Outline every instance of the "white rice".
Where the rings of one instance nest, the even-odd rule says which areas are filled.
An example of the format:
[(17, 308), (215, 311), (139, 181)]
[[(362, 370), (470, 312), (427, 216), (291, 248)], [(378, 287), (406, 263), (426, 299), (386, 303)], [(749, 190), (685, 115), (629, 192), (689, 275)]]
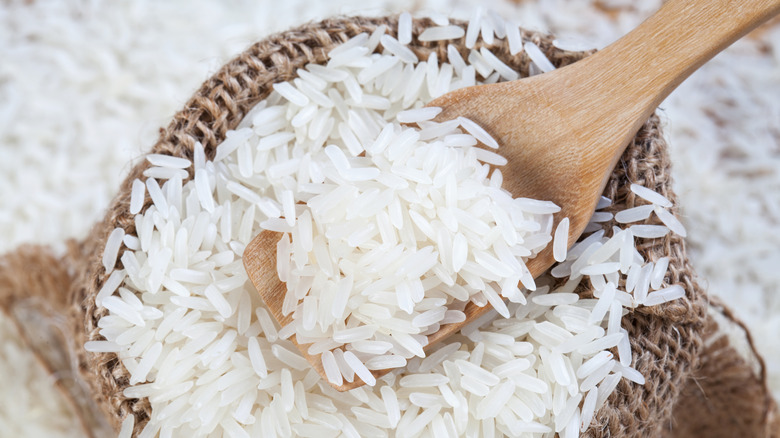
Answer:
[(631, 230), (635, 237), (644, 238), (660, 238), (668, 234), (670, 230), (666, 226), (652, 225), (632, 225), (629, 229)]
[(492, 45), (495, 40), (495, 29), (494, 24), (490, 18), (490, 11), (488, 11), (488, 16), (483, 19), (481, 23), (481, 36), (483, 40), (486, 44)]
[(462, 127), (477, 140), (486, 146), (497, 150), (499, 146), (497, 141), (482, 127), (467, 118), (463, 117), (459, 117), (457, 119)]
[(152, 165), (162, 167), (177, 169), (185, 169), (191, 166), (192, 162), (184, 158), (176, 157), (168, 155), (156, 154), (150, 154), (145, 157)]
[(569, 224), (569, 218), (563, 218), (556, 228), (553, 240), (553, 251), (554, 259), (559, 262), (562, 262), (566, 260), (568, 244)]
[(436, 117), (443, 109), (436, 107), (426, 107), (424, 108), (414, 109), (402, 111), (397, 114), (396, 117), (399, 123), (417, 123), (430, 120)]
[(685, 290), (681, 286), (677, 285), (673, 285), (666, 288), (648, 294), (643, 304), (651, 306), (674, 300), (681, 298), (685, 295)]
[(412, 19), (411, 14), (407, 12), (404, 12), (400, 14), (398, 22), (398, 41), (402, 44), (409, 44), (412, 39)]
[(400, 58), (403, 62), (410, 63), (417, 63), (417, 58), (411, 50), (390, 35), (383, 35), (380, 40), (383, 47), (391, 54)]
[(466, 33), (465, 42), (466, 47), (470, 49), (473, 48), (478, 38), (481, 25), (480, 24), (482, 16), (482, 7), (477, 6), (474, 11), (469, 20)]
[(670, 257), (663, 257), (656, 261), (650, 278), (650, 286), (654, 289), (659, 289), (664, 281), (664, 277), (667, 272), (669, 263), (670, 261)]
[[(472, 147), (479, 142), (494, 149), (500, 145), (481, 127), (463, 117), (450, 125), (431, 122), (436, 110), (419, 106), (459, 82), (474, 68), (455, 56), (455, 66), (431, 58), (408, 96), (383, 85), (412, 62), (409, 49), (382, 31), (371, 36), (362, 34), (333, 51), (328, 68), (310, 66), (302, 81), (275, 84), (276, 93), (216, 150), (219, 159), (209, 163), (196, 146), (195, 179), (184, 184), (177, 175), (160, 186), (153, 177), (145, 183), (154, 204), (137, 215), (138, 244), (121, 254), (125, 270), (110, 274), (101, 302), (110, 312), (100, 323), (105, 340), (87, 346), (94, 351), (116, 351), (137, 384), (127, 394), (150, 397), (153, 418), (142, 434), (152, 436), (160, 430), (220, 430), (229, 435), (291, 433), (308, 436), (324, 425), (352, 436), (379, 434), (464, 434), (468, 431), (513, 435), (528, 431), (539, 436), (552, 430), (575, 437), (623, 375), (635, 382), (642, 380), (630, 366), (630, 346), (620, 324), (623, 308), (680, 298), (685, 291), (674, 285), (657, 291), (666, 268), (663, 261), (647, 265), (640, 289), (647, 283), (647, 299), (639, 300), (614, 286), (622, 276), (641, 275), (626, 265), (625, 254), (635, 255), (632, 238), (658, 234), (660, 229), (634, 224), (627, 232), (595, 233), (556, 257), (564, 262), (555, 269), (585, 276), (596, 288), (596, 305), (573, 294), (577, 281), (551, 292), (552, 277), (529, 278), (523, 261), (553, 240), (552, 216), (559, 208), (546, 201), (515, 199), (500, 189), (501, 174), (481, 163), (501, 163), (499, 155)], [(293, 314), (293, 323), (279, 328), (252, 289), (240, 260), (244, 246), (263, 226), (287, 233), (278, 246), (277, 271), (289, 284), (284, 310)], [(426, 336), (442, 324), (463, 320), (464, 299), (495, 309), (425, 355)], [(468, 27), (465, 38), (514, 38), (503, 22), (478, 12), (481, 23)], [(328, 381), (323, 381), (288, 339), (293, 333), (319, 353)], [(358, 378), (373, 386), (338, 394), (329, 386)], [(502, 68), (485, 49), (474, 58), (499, 74)], [(108, 244), (104, 261), (116, 260), (124, 235)], [(183, 170), (185, 163), (154, 157), (152, 165)], [(323, 82), (332, 90), (322, 94), (340, 110), (319, 109)], [(370, 371), (385, 366), (405, 366), (377, 380)], [(520, 404), (533, 408), (521, 414), (500, 407)], [(368, 57), (377, 40), (387, 52)], [(543, 399), (559, 393), (555, 409)], [(619, 363), (606, 350), (616, 347)], [(254, 169), (260, 155), (264, 168)]]
[(137, 214), (141, 209), (143, 205), (145, 192), (145, 185), (139, 180), (134, 180), (132, 185), (131, 194), (131, 199), (129, 209), (130, 214)]
[(620, 223), (629, 223), (642, 221), (649, 218), (655, 207), (652, 205), (643, 205), (620, 211), (615, 214), (615, 220)]
[(512, 69), (504, 63), (489, 50), (483, 46), (480, 50), (480, 53), (485, 61), (497, 72), (498, 72), (501, 78), (508, 81), (515, 80), (519, 77), (518, 73)]
[(672, 214), (665, 209), (659, 206), (656, 206), (654, 211), (658, 217), (664, 224), (668, 228), (673, 232), (685, 238), (687, 235), (685, 228), (679, 220)]
[(555, 69), (555, 67), (543, 53), (539, 47), (532, 42), (528, 41), (524, 43), (524, 49), (535, 65), (543, 72), (547, 72), (551, 71)]
[(304, 94), (295, 88), (288, 82), (284, 82), (280, 83), (277, 83), (273, 85), (274, 90), (287, 100), (296, 105), (303, 107), (309, 103), (309, 98)]
[(581, 37), (577, 38), (573, 37), (565, 37), (563, 38), (558, 38), (554, 39), (552, 43), (554, 47), (562, 50), (579, 52), (592, 50), (597, 48), (593, 43)]
[(462, 27), (453, 25), (448, 25), (446, 26), (441, 26), (428, 28), (422, 32), (418, 38), (421, 41), (432, 41), (451, 40), (460, 38), (464, 36), (465, 32)]
[[(207, 76), (222, 63), (267, 33), (297, 25), (306, 21), (365, 8), (360, 1), (308, 3), (300, 1), (275, 4), (274, 14), (267, 14), (267, 3), (244, 3), (242, 9), (198, 0), (186, 3), (107, 4), (95, 3), (85, 9), (68, 2), (8, 3), (0, 28), (15, 30), (0, 37), (8, 65), (20, 67), (6, 71), (6, 87), (0, 90), (6, 104), (0, 114), (2, 153), (18, 159), (2, 160), (4, 200), (1, 217), (4, 249), (9, 250), (23, 241), (59, 245), (64, 237), (84, 237), (93, 222), (99, 220), (129, 168), (128, 163), (157, 140), (158, 131)], [(768, 375), (777, 400), (779, 396), (778, 337), (759, 335), (777, 332), (776, 270), (764, 268), (778, 262), (777, 208), (778, 202), (777, 177), (771, 154), (773, 115), (778, 112), (777, 92), (777, 66), (772, 57), (777, 51), (780, 34), (771, 28), (731, 47), (664, 102), (672, 157), (677, 195), (689, 230), (689, 254), (700, 275), (708, 280), (710, 292), (723, 297), (756, 333), (756, 348), (767, 358)], [(623, 0), (610, 2), (621, 7), (621, 20), (615, 20), (588, 1), (578, 2), (561, 9), (553, 2), (525, 2), (519, 7), (502, 6), (501, 13), (541, 31), (552, 29), (562, 37), (555, 45), (573, 50), (598, 48), (645, 18), (648, 9)], [(34, 431), (49, 427), (62, 434), (57, 422), (75, 421), (75, 416), (59, 417), (63, 404), (52, 410), (53, 387), (42, 377), (32, 393), (20, 384), (3, 387), (6, 395), (0, 429), (17, 436), (52, 436)], [(423, 1), (420, 10), (436, 8), (467, 18), (472, 11), (465, 3)], [(759, 256), (756, 267), (723, 270), (722, 265), (742, 266), (746, 251)], [(7, 375), (25, 376), (25, 361), (6, 363)], [(28, 186), (29, 171), (34, 171), (46, 185), (28, 190), (16, 190)], [(140, 75), (144, 80), (127, 87), (122, 75)], [(576, 48), (571, 41), (573, 35), (593, 43)], [(117, 76), (113, 59), (118, 61), (124, 74)], [(40, 117), (48, 111), (57, 111), (57, 117)], [(82, 72), (91, 78), (88, 84), (81, 82)], [(734, 300), (732, 290), (746, 291)]]
[(120, 430), (117, 438), (131, 438), (133, 429), (135, 424), (135, 416), (129, 413), (122, 422)]
[(112, 271), (118, 257), (118, 253), (123, 241), (125, 234), (124, 229), (116, 228), (108, 236), (104, 250), (102, 260), (103, 266), (107, 272)]
[(637, 184), (631, 184), (630, 188), (632, 192), (641, 198), (647, 201), (664, 208), (668, 208), (672, 206), (672, 203), (667, 198), (660, 194), (652, 190)]
[(514, 56), (521, 52), (523, 48), (522, 40), (520, 32), (519, 27), (516, 23), (508, 21), (505, 26), (505, 31), (509, 48), (510, 54)]

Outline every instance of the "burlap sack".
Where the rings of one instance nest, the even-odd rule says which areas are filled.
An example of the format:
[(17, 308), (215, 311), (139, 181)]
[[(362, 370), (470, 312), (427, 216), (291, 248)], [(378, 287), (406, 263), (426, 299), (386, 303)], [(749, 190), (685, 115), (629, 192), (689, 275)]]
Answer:
[[(586, 435), (593, 437), (624, 436), (714, 437), (767, 436), (776, 418), (774, 405), (767, 389), (762, 359), (750, 347), (748, 355), (742, 354), (716, 328), (713, 315), (727, 315), (726, 321), (734, 320), (722, 306), (708, 313), (707, 297), (697, 281), (686, 256), (684, 241), (676, 235), (650, 241), (640, 248), (649, 261), (671, 255), (667, 284), (681, 284), (688, 293), (684, 299), (651, 308), (638, 308), (624, 317), (623, 325), (630, 333), (635, 367), (647, 378), (644, 387), (623, 381), (595, 417)], [(107, 277), (101, 262), (102, 250), (109, 232), (119, 225), (128, 233), (135, 233), (133, 217), (128, 213), (132, 180), (141, 176), (149, 165), (145, 160), (130, 171), (104, 218), (83, 242), (71, 242), (69, 253), (58, 258), (42, 247), (28, 247), (4, 256), (0, 264), (0, 307), (20, 319), (17, 309), (25, 303), (46, 319), (65, 314), (71, 333), (59, 337), (60, 351), (73, 356), (81, 381), (88, 391), (69, 390), (88, 429), (99, 436), (104, 418), (116, 431), (126, 415), (136, 415), (136, 434), (149, 419), (150, 405), (146, 399), (126, 399), (122, 393), (129, 383), (129, 374), (114, 353), (94, 354), (83, 351), (84, 341), (101, 339), (96, 322), (107, 312), (95, 305), (94, 297)], [(329, 19), (272, 36), (251, 46), (206, 81), (168, 126), (150, 152), (192, 158), (192, 146), (200, 140), (210, 158), (228, 130), (235, 128), (250, 108), (269, 94), (272, 83), (294, 79), (296, 70), (308, 63), (324, 63), (328, 49), (362, 32), (371, 32), (383, 24), (392, 35), (397, 27), (397, 18), (357, 18)], [(641, 129), (614, 170), (604, 194), (615, 201), (614, 210), (642, 204), (628, 188), (632, 182), (651, 188), (676, 201), (671, 188), (670, 161), (657, 116), (653, 116)], [(587, 53), (566, 52), (553, 47), (549, 36), (523, 31), (523, 38), (535, 42), (558, 68), (583, 58)], [(511, 57), (505, 41), (497, 41), (492, 51), (523, 76), (528, 76), (529, 58), (523, 53)], [(446, 43), (422, 43), (415, 40), (409, 46), (423, 60), (434, 50), (440, 59), (447, 60)], [(70, 361), (43, 357), (53, 371), (67, 369)], [(414, 21), (414, 36), (433, 23), (425, 20)], [(468, 52), (462, 38), (454, 43), (465, 56)], [(579, 292), (588, 296), (592, 291), (582, 288)], [(41, 345), (30, 346), (41, 355)], [(97, 404), (102, 416), (93, 409)]]

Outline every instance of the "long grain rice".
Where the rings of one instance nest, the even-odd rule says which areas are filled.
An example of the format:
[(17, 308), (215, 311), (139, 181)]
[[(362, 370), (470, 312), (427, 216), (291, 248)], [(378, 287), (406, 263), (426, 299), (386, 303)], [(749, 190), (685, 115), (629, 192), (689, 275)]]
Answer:
[[(128, 395), (151, 398), (152, 418), (142, 435), (172, 430), (219, 430), (231, 435), (315, 434), (319, 429), (351, 436), (384, 434), (392, 428), (397, 434), (486, 432), (547, 433), (554, 429), (575, 437), (622, 377), (638, 383), (643, 379), (630, 366), (631, 352), (626, 331), (619, 326), (624, 307), (636, 306), (646, 286), (645, 306), (681, 297), (686, 291), (677, 284), (658, 291), (668, 266), (664, 260), (651, 264), (638, 260), (633, 238), (652, 238), (676, 226), (655, 212), (667, 226), (633, 225), (629, 231), (595, 232), (556, 258), (563, 260), (557, 272), (582, 274), (595, 288), (596, 304), (585, 304), (574, 292), (579, 278), (550, 294), (549, 276), (532, 281), (522, 262), (552, 240), (552, 216), (559, 208), (543, 200), (513, 199), (500, 189), (503, 175), (483, 164), (457, 169), (458, 160), (471, 159), (501, 165), (500, 155), (471, 150), (478, 142), (495, 149), (500, 145), (482, 128), (467, 119), (438, 124), (430, 121), (438, 114), (420, 106), (432, 97), (473, 82), (477, 70), (489, 81), (514, 76), (486, 45), (464, 60), (452, 45), (447, 49), (449, 60), (419, 62), (404, 42), (411, 38), (406, 15), (400, 20), (397, 40), (380, 28), (371, 35), (361, 34), (330, 52), (328, 66), (311, 65), (302, 69), (297, 80), (275, 84), (275, 92), (218, 146), (214, 161), (207, 161), (201, 145), (194, 149), (194, 180), (186, 183), (177, 170), (189, 168), (189, 162), (153, 156), (149, 163), (164, 170), (132, 185), (131, 208), (137, 211), (137, 235), (112, 239), (104, 260), (112, 268), (119, 257), (125, 268), (111, 273), (98, 302), (110, 312), (100, 323), (107, 340), (87, 345), (91, 351), (116, 351), (138, 385), (128, 388)], [(278, 249), (289, 258), (280, 261), (279, 272), (291, 288), (285, 310), (302, 318), (298, 325), (277, 326), (248, 283), (239, 258), (245, 245), (263, 227), (287, 233)], [(466, 46), (506, 37), (518, 54), (519, 31), (492, 14), (478, 10), (465, 32)], [(467, 299), (496, 308), (427, 355), (425, 335), (448, 323), (462, 321)], [(359, 378), (374, 386), (338, 395), (314, 372), (288, 339), (294, 334), (311, 341), (330, 383), (337, 385)], [(450, 24), (441, 22), (425, 36), (447, 39)], [(375, 381), (370, 369), (406, 366)], [(551, 67), (526, 43), (532, 60), (542, 71)], [(610, 220), (609, 213), (596, 213), (594, 221)], [(142, 211), (147, 190), (153, 205)], [(636, 189), (665, 208), (663, 200)], [(543, 401), (555, 394), (555, 410)], [(385, 53), (368, 56), (381, 43)], [(342, 256), (350, 251), (363, 251), (353, 258)], [(607, 350), (617, 347), (619, 362)], [(311, 149), (303, 142), (317, 140)]]

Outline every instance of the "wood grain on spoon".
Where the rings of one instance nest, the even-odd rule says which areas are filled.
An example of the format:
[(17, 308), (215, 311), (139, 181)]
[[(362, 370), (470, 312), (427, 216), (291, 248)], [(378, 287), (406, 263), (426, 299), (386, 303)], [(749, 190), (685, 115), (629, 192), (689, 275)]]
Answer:
[[(442, 121), (462, 116), (469, 118), (487, 130), (501, 145), (499, 152), (509, 161), (504, 170), (504, 187), (516, 197), (526, 197), (554, 202), (563, 209), (553, 217), (556, 225), (564, 216), (570, 219), (569, 246), (578, 239), (589, 220), (611, 172), (631, 139), (660, 103), (688, 76), (716, 54), (757, 26), (780, 12), (780, 0), (669, 0), (658, 12), (620, 40), (586, 59), (555, 71), (516, 81), (459, 89), (429, 103), (444, 109), (436, 120)], [(276, 277), (275, 256), (278, 233), (263, 232), (249, 245), (244, 254), (244, 261), (251, 278), (273, 315), (284, 325), (292, 319), (282, 315), (281, 309), (286, 288)], [(442, 326), (438, 332), (429, 336), (426, 350), (491, 309), (468, 303), (465, 322)], [(553, 264), (551, 244), (526, 264), (536, 278)], [(325, 379), (319, 355), (308, 355), (307, 346), (299, 346), (304, 355)], [(344, 391), (363, 384), (356, 375), (355, 381), (335, 388)], [(390, 370), (372, 372), (377, 378)]]

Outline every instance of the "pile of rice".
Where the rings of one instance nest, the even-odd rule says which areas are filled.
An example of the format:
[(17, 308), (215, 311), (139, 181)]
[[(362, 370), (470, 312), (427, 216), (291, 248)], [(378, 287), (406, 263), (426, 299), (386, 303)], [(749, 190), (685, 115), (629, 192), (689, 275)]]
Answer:
[[(309, 1), (216, 3), (196, 0), (164, 3), (10, 2), (0, 7), (0, 53), (7, 62), (0, 64), (0, 127), (0, 156), (14, 158), (0, 161), (4, 178), (0, 178), (0, 250), (10, 250), (17, 244), (30, 241), (60, 245), (64, 237), (83, 237), (107, 204), (129, 166), (127, 162), (153, 143), (158, 129), (213, 69), (251, 42), (268, 33), (339, 13), (382, 13), (387, 11), (366, 10), (366, 1), (314, 2)], [(770, 382), (780, 398), (780, 339), (760, 334), (778, 332), (780, 303), (773, 290), (780, 279), (776, 268), (780, 217), (772, 206), (780, 205), (777, 155), (772, 152), (778, 141), (771, 128), (780, 108), (773, 91), (780, 89), (780, 30), (776, 26), (753, 38), (742, 40), (702, 68), (664, 103), (676, 172), (675, 187), (682, 203), (684, 223), (697, 224), (688, 239), (694, 261), (713, 293), (720, 294), (748, 321), (760, 351), (767, 357)], [(490, 6), (528, 28), (548, 30), (560, 35), (569, 47), (584, 49), (603, 46), (632, 28), (659, 6), (660, 2), (574, 0), (563, 5), (558, 2), (493, 2)], [(51, 405), (60, 396), (39, 376), (24, 384), (20, 378), (2, 385), (0, 397), (15, 410), (0, 409), (2, 430), (19, 430), (18, 435), (80, 436), (70, 414)], [(3, 348), (14, 353), (0, 355), (4, 375), (22, 376), (38, 366), (15, 340), (14, 330), (2, 331)], [(473, 6), (450, 1), (394, 3), (392, 8), (424, 8), (450, 11), (460, 18), (468, 18)], [(590, 40), (589, 44), (574, 44), (571, 37)]]
[[(627, 332), (619, 326), (626, 309), (674, 300), (685, 295), (680, 285), (663, 285), (669, 258), (647, 263), (635, 248), (635, 239), (662, 237), (671, 231), (686, 232), (666, 209), (672, 204), (661, 195), (635, 184), (631, 189), (648, 204), (618, 213), (618, 223), (644, 222), (652, 213), (666, 225), (635, 224), (604, 231), (599, 223), (613, 219), (611, 213), (595, 212), (586, 238), (566, 252), (567, 220), (556, 231), (555, 254), (562, 263), (534, 282), (521, 262), (552, 241), (552, 213), (559, 210), (548, 202), (514, 198), (501, 188), (501, 156), (474, 145), (498, 146), (483, 129), (467, 119), (438, 123), (430, 121), (439, 111), (422, 105), (447, 91), (480, 82), (514, 79), (516, 75), (486, 48), (462, 56), (451, 46), (447, 64), (432, 57), (421, 63), (404, 44), (411, 40), (411, 16), (401, 15), (397, 39), (385, 33), (386, 28), (358, 36), (330, 52), (327, 66), (308, 65), (292, 82), (280, 83), (217, 148), (213, 162), (197, 144), (193, 160), (151, 154), (145, 182), (134, 181), (130, 206), (136, 222), (137, 236), (116, 228), (107, 240), (102, 263), (111, 274), (95, 301), (110, 312), (98, 322), (105, 340), (86, 343), (87, 351), (116, 352), (132, 376), (126, 397), (149, 397), (153, 416), (140, 436), (171, 435), (298, 436), (377, 436), (542, 435), (554, 431), (568, 437), (580, 435), (622, 377), (643, 385), (644, 379), (633, 367)], [(285, 328), (275, 324), (245, 274), (240, 256), (252, 237), (264, 229), (285, 233), (279, 244), (278, 273), (289, 285), (285, 308), (297, 317)], [(512, 52), (526, 51), (540, 72), (553, 68), (532, 42), (522, 42), (516, 26), (478, 11), (465, 32), (467, 47), (481, 39), (508, 38)], [(425, 355), (426, 335), (438, 330), (440, 323), (462, 320), (466, 301), (495, 309)], [(335, 385), (358, 377), (371, 385), (340, 394), (316, 373), (288, 338), (294, 334), (321, 358), (328, 380)], [(463, 36), (464, 31), (444, 21), (422, 33), (420, 39), (446, 40)], [(573, 290), (584, 280), (597, 290), (593, 299), (581, 299)], [(403, 366), (375, 381), (369, 370)], [(132, 431), (133, 416), (127, 417), (121, 437)], [(146, 193), (154, 204), (141, 212)], [(191, 166), (196, 177), (182, 184)], [(124, 269), (113, 270), (118, 258)]]

